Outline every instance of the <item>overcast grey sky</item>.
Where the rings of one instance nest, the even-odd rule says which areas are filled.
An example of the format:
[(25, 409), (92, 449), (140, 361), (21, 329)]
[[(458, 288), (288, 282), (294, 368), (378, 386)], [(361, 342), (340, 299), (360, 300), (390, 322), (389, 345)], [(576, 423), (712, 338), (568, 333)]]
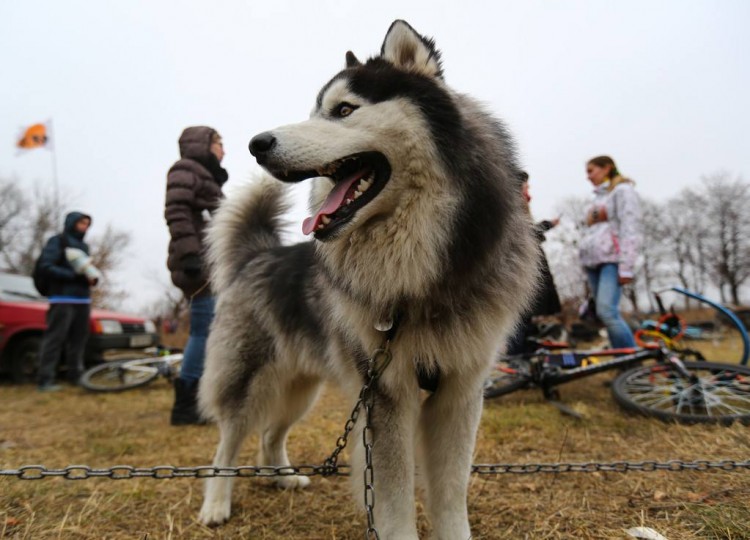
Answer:
[[(516, 135), (523, 164), (530, 173), (534, 215), (549, 218), (557, 202), (568, 195), (587, 195), (584, 162), (595, 154), (610, 153), (644, 196), (661, 200), (721, 169), (746, 178), (750, 172), (750, 109), (747, 96), (750, 92), (750, 2), (744, 0), (600, 1), (368, 1), (135, 1), (97, 2), (79, 0), (18, 2), (0, 0), (0, 175), (28, 184), (51, 182), (50, 153), (42, 149), (16, 157), (15, 140), (21, 127), (52, 118), (61, 188), (72, 194), (73, 206), (94, 215), (93, 237), (103, 230), (105, 222), (133, 233), (128, 262), (116, 277), (134, 293), (125, 306), (135, 311), (157, 297), (168, 278), (165, 265), (168, 234), (163, 218), (165, 172), (178, 157), (177, 139), (184, 126), (202, 124), (213, 126), (224, 136), (230, 195), (233, 187), (247, 181), (256, 166), (246, 147), (252, 135), (275, 126), (306, 119), (321, 85), (343, 67), (345, 50), (351, 49), (361, 58), (376, 54), (391, 21), (402, 17), (423, 34), (433, 37), (442, 53), (447, 83), (482, 100)], [(299, 238), (304, 211), (299, 203), (292, 215), (294, 237)]]

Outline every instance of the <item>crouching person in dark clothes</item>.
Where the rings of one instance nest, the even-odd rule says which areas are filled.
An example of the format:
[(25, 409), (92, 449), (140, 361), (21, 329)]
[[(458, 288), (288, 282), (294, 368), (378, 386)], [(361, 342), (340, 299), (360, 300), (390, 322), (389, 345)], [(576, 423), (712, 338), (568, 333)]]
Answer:
[(67, 375), (70, 382), (75, 385), (84, 369), (83, 356), (89, 330), (90, 304), (90, 287), (98, 282), (96, 277), (88, 277), (75, 271), (66, 257), (66, 248), (78, 249), (88, 255), (90, 249), (83, 239), (91, 224), (91, 217), (80, 212), (71, 212), (66, 216), (63, 232), (50, 238), (47, 242), (40, 257), (39, 268), (49, 282), (49, 307), (46, 317), (46, 327), (41, 344), (38, 374), (38, 390), (43, 391), (55, 391), (61, 389), (55, 382), (58, 364), (64, 348), (68, 368)]
[(221, 188), (228, 178), (227, 171), (220, 166), (224, 153), (221, 137), (214, 129), (202, 126), (185, 128), (179, 140), (181, 159), (174, 164), (168, 172), (165, 207), (165, 216), (170, 234), (169, 252), (167, 264), (173, 284), (181, 289), (190, 302), (190, 331), (179, 376), (175, 381), (175, 401), (171, 415), (171, 425), (196, 424), (202, 423), (197, 410), (197, 391), (200, 378), (203, 372), (206, 343), (214, 311), (214, 299), (208, 281), (208, 274), (203, 260), (204, 250), (204, 229), (223, 196)]

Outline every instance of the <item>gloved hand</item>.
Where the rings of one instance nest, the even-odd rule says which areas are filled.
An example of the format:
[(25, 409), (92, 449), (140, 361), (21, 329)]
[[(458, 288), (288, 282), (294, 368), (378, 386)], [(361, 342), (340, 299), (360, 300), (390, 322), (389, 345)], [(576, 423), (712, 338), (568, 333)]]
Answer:
[(200, 276), (202, 272), (202, 262), (200, 256), (196, 254), (188, 254), (181, 259), (182, 267), (183, 270), (188, 277), (194, 278)]

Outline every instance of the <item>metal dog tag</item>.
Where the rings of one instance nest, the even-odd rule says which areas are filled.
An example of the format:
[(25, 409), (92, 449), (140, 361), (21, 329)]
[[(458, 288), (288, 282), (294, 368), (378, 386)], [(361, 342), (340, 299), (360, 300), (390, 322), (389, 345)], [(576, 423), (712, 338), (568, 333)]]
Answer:
[(389, 318), (381, 321), (377, 321), (374, 325), (375, 329), (381, 332), (385, 332), (389, 330), (393, 327), (393, 318)]

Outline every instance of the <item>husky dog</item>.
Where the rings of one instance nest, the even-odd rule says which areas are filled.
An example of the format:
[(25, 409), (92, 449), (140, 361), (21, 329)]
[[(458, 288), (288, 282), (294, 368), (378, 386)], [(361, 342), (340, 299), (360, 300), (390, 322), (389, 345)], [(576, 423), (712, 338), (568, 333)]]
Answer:
[[(376, 493), (374, 516), (380, 538), (416, 539), (415, 464), (420, 465), (434, 537), (454, 540), (470, 538), (466, 498), (473, 450), (482, 407), (482, 386), (493, 361), (535, 288), (538, 253), (522, 198), (514, 145), (504, 126), (468, 97), (447, 87), (436, 46), (403, 21), (395, 21), (387, 32), (380, 55), (362, 63), (349, 51), (345, 67), (321, 89), (309, 120), (258, 134), (250, 141), (250, 151), (270, 174), (221, 206), (209, 232), (212, 282), (218, 301), (199, 393), (202, 412), (219, 423), (220, 439), (214, 462), (216, 467), (234, 466), (243, 437), (254, 431), (260, 434), (260, 465), (289, 466), (285, 443), (289, 429), (312, 405), (324, 380), (337, 380), (354, 401), (365, 379), (368, 358), (388, 340), (393, 359), (374, 384), (372, 460)], [(280, 242), (280, 220), (285, 209), (283, 184), (313, 179), (310, 217), (304, 221), (303, 232), (315, 236), (312, 242), (286, 246)], [(199, 519), (206, 524), (220, 524), (230, 517), (232, 478), (210, 478)], [(364, 460), (360, 420), (351, 437), (354, 488), (361, 501)], [(283, 487), (303, 487), (310, 482), (305, 477), (281, 476), (279, 482)]]

